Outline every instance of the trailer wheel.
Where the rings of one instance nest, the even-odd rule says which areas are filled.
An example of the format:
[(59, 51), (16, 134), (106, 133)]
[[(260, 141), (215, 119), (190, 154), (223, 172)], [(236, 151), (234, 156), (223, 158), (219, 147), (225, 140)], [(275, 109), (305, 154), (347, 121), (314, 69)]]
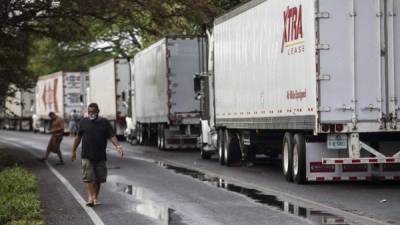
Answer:
[(140, 145), (144, 145), (145, 140), (143, 139), (145, 139), (144, 134), (145, 136), (145, 129), (143, 125), (141, 124), (140, 123), (139, 130), (139, 143)]
[(224, 133), (224, 157), (225, 165), (228, 166), (232, 166), (230, 165), (234, 162), (238, 155), (237, 153), (240, 152), (239, 140), (233, 132), (226, 129)]
[(306, 154), (305, 139), (303, 135), (301, 134), (295, 134), (294, 136), (293, 151), (293, 179), (295, 183), (300, 184), (305, 183), (306, 177)]
[(138, 126), (138, 133), (137, 134), (138, 138), (137, 138), (139, 145), (142, 145), (143, 144), (142, 127), (140, 123)]
[(292, 182), (293, 180), (293, 135), (287, 132), (287, 134), (286, 132), (283, 139), (282, 152), (282, 167), (283, 173), (285, 177), (288, 182)]
[(140, 131), (141, 133), (140, 128), (140, 124), (137, 124), (136, 127), (136, 139), (139, 145), (140, 143), (141, 145), (140, 138)]
[(224, 157), (224, 133), (223, 129), (220, 129), (218, 132), (218, 140), (217, 138), (218, 151), (219, 161), (220, 165), (224, 165), (225, 164)]
[(157, 148), (160, 149), (161, 149), (161, 126), (159, 125), (157, 125)]
[(160, 150), (166, 150), (166, 146), (165, 133), (165, 127), (162, 123), (162, 125), (160, 125)]

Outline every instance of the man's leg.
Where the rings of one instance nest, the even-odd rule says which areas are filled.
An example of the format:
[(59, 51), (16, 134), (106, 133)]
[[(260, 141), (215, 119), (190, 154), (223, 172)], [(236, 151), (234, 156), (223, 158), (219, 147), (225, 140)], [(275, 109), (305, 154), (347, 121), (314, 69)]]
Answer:
[(45, 156), (41, 158), (38, 158), (39, 161), (44, 162), (47, 160), (51, 152), (49, 148), (47, 148), (46, 151)]
[(90, 194), (93, 205), (94, 204), (97, 202), (96, 189), (96, 182), (94, 181), (90, 183)]
[(57, 151), (57, 154), (59, 158), (60, 161), (59, 164), (64, 164), (62, 154), (60, 150), (58, 153)]
[(95, 183), (96, 191), (96, 199), (99, 194), (101, 186), (101, 183), (97, 182)]
[(86, 159), (82, 159), (82, 171), (83, 181), (85, 182), (86, 186), (86, 190), (88, 198), (87, 205), (88, 206), (92, 206), (94, 205), (93, 203), (95, 199), (96, 201), (96, 197), (95, 178), (93, 165), (91, 161)]
[(89, 206), (93, 206), (96, 202), (97, 200), (96, 195), (96, 191), (95, 182), (89, 182), (87, 183), (86, 184), (86, 188), (88, 196), (87, 206), (88, 205)]
[(57, 150), (57, 154), (58, 156), (60, 161), (59, 164), (64, 164), (62, 155), (60, 147), (63, 137), (61, 136), (62, 137), (57, 137), (56, 141), (54, 142), (56, 142), (55, 145), (57, 146), (55, 146), (58, 151)]
[(101, 183), (106, 182), (107, 176), (107, 171), (106, 162), (104, 161), (99, 161), (101, 162), (97, 162), (94, 167), (95, 167), (95, 171), (96, 181), (95, 185), (96, 189), (96, 198), (95, 205), (97, 202), (97, 198), (99, 194), (101, 187)]
[(87, 202), (88, 204), (94, 202), (92, 201), (91, 188), (91, 184), (92, 183), (88, 182), (86, 184), (86, 190), (88, 198)]
[(45, 160), (47, 160), (51, 152), (50, 149), (47, 149), (45, 155), (42, 159)]
[(55, 145), (53, 144), (54, 140), (53, 137), (51, 137), (48, 143), (48, 147), (47, 145), (45, 156), (39, 159), (39, 160), (43, 162), (47, 160), (51, 152), (51, 148)]

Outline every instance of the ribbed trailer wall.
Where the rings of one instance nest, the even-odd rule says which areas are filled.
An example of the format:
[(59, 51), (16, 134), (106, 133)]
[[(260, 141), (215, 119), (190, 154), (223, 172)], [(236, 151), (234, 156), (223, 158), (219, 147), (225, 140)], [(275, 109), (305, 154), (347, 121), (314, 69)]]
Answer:
[(217, 123), (230, 128), (303, 129), (314, 130), (317, 116), (316, 73), (316, 67), (315, 10), (314, 1), (304, 0), (286, 1), (268, 0), (270, 1), (253, 1), (245, 6), (217, 20), (214, 27), (215, 83), (215, 102)]
[(203, 70), (202, 65), (205, 61), (206, 51), (206, 42), (205, 38), (199, 37), (169, 37), (159, 41), (136, 55), (134, 61), (134, 72), (136, 116), (138, 122), (145, 123), (169, 123), (170, 119), (180, 114), (195, 114), (199, 115), (200, 107), (199, 101), (195, 100), (195, 95), (193, 81), (193, 76)]

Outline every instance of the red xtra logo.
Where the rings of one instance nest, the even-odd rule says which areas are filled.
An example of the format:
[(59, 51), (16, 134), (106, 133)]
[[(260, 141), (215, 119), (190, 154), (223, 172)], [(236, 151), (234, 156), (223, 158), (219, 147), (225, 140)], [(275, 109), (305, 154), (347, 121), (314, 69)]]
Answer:
[[(284, 22), (284, 28), (282, 40), (281, 53), (283, 53), (285, 48), (297, 45), (304, 43), (302, 42), (296, 43), (299, 41), (304, 38), (303, 27), (303, 22), (302, 16), (303, 14), (302, 5), (297, 6), (299, 7), (291, 7), (293, 8), (287, 7), (287, 8), (283, 14)], [(297, 49), (296, 47), (296, 50), (303, 50), (304, 52), (304, 45), (303, 48)]]
[(57, 89), (58, 79), (54, 79), (52, 84), (50, 81), (49, 83), (45, 85), (43, 93), (42, 98), (45, 108), (45, 110), (53, 111), (56, 113), (60, 112), (59, 111), (58, 109), (57, 94)]

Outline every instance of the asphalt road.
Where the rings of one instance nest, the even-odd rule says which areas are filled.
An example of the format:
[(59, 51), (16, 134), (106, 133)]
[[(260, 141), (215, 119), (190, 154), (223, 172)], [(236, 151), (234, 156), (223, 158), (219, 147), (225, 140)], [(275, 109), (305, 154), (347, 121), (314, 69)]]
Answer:
[(110, 144), (108, 154), (109, 180), (102, 188), (100, 199), (101, 204), (92, 210), (82, 205), (86, 197), (83, 184), (80, 179), (80, 163), (69, 161), (73, 138), (65, 137), (61, 146), (67, 164), (63, 166), (56, 166), (57, 158), (55, 154), (51, 156), (48, 165), (39, 162), (34, 158), (43, 155), (49, 136), (24, 132), (0, 131), (0, 144), (8, 146), (11, 153), (19, 159), (20, 163), (29, 168), (38, 178), (41, 191), (43, 213), (48, 225), (85, 224), (105, 224), (109, 225), (130, 224), (144, 225), (159, 224), (230, 224), (234, 225), (289, 224), (400, 224), (400, 183), (362, 183), (356, 182), (298, 185), (286, 182), (281, 174), (279, 163), (266, 160), (249, 169), (238, 165), (230, 168), (219, 166), (216, 159), (202, 160), (197, 151), (180, 150), (162, 152), (153, 147), (131, 145), (123, 143), (126, 154), (123, 160), (119, 158)]

